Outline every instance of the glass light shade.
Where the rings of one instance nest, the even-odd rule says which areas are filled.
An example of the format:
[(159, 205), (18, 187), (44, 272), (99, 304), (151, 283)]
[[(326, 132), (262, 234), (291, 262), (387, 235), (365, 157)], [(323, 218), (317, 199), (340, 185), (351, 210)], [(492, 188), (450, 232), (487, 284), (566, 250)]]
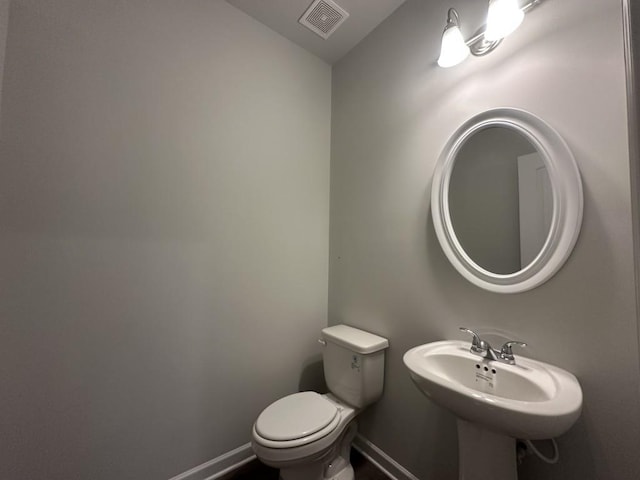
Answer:
[(466, 59), (470, 52), (469, 48), (466, 43), (459, 28), (456, 26), (449, 26), (444, 31), (442, 39), (441, 52), (438, 61), (438, 65), (444, 68), (451, 67), (460, 63)]
[(524, 17), (524, 13), (519, 6), (517, 0), (490, 0), (487, 19), (487, 26), (484, 36), (487, 41), (496, 41), (505, 37), (517, 29), (522, 22)]

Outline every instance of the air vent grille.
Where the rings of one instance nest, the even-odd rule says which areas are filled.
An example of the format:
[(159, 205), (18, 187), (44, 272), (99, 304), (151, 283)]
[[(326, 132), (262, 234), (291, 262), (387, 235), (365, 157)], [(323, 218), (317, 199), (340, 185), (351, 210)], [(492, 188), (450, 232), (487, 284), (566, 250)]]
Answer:
[(315, 0), (299, 20), (299, 22), (321, 37), (327, 39), (350, 14), (334, 2), (330, 0)]

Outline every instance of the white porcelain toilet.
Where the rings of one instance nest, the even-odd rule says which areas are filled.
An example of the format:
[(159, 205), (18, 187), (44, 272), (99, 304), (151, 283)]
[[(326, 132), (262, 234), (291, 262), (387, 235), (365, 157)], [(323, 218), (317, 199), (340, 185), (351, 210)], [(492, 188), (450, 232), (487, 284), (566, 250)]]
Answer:
[(384, 351), (389, 345), (388, 339), (345, 325), (336, 325), (322, 330), (323, 360), (325, 379), (331, 393), (322, 395), (309, 391), (289, 395), (271, 404), (260, 414), (253, 427), (252, 438), (252, 447), (258, 458), (265, 464), (280, 469), (280, 479), (285, 480), (354, 480), (354, 474), (349, 459), (351, 443), (356, 433), (355, 417), (363, 408), (379, 399), (382, 393), (384, 378)]

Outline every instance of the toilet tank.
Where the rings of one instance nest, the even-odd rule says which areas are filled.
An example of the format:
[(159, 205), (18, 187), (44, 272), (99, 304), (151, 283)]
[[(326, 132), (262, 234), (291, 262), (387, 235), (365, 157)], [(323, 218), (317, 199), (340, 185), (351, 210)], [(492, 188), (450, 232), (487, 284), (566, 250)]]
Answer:
[(336, 325), (322, 330), (322, 338), (324, 342), (323, 360), (325, 379), (330, 391), (337, 397), (354, 407), (362, 408), (378, 400), (382, 393), (384, 381), (384, 355), (389, 343), (387, 339), (359, 329), (345, 325)]

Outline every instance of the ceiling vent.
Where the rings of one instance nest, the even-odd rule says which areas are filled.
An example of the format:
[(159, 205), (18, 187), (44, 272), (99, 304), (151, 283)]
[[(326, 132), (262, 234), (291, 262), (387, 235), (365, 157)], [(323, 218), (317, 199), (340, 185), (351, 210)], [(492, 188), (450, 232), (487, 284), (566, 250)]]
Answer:
[(348, 18), (349, 14), (332, 0), (314, 0), (308, 9), (299, 19), (299, 23), (305, 26), (325, 40)]

